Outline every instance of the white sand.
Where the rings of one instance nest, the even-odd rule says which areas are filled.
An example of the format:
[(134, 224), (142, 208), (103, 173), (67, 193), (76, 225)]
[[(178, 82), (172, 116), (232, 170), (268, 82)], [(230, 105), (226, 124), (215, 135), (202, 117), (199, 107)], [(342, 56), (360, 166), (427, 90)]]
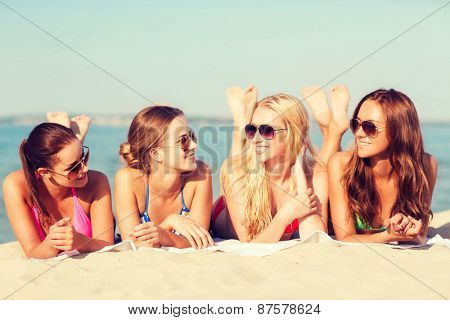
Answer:
[[(197, 252), (180, 255), (151, 250), (83, 255), (61, 261), (32, 261), (25, 259), (19, 244), (13, 242), (0, 245), (0, 297), (12, 299), (435, 299), (450, 298), (450, 252), (448, 248), (436, 246), (424, 249), (399, 250), (376, 246), (338, 247), (325, 244), (304, 244), (264, 257), (243, 257), (221, 252)], [(446, 238), (450, 238), (450, 211), (435, 214), (430, 229), (430, 237), (438, 233)]]

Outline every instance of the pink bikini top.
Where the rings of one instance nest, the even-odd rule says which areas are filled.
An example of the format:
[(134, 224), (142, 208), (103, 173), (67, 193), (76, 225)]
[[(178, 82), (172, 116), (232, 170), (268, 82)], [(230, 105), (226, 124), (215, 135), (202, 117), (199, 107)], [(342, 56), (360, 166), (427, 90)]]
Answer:
[[(91, 222), (89, 218), (82, 207), (77, 196), (74, 188), (72, 186), (72, 195), (74, 206), (73, 225), (76, 231), (85, 235), (85, 236), (92, 237), (92, 227)], [(37, 209), (34, 205), (32, 208), (32, 217), (38, 231), (39, 236), (41, 241), (45, 240), (46, 235), (45, 235), (44, 231), (39, 222)]]

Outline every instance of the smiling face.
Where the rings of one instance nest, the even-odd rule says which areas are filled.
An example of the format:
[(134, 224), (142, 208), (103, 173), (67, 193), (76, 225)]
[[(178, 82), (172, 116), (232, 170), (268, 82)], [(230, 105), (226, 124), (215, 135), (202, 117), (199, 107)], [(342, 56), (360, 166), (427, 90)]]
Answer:
[[(279, 162), (285, 161), (287, 146), (286, 141), (287, 131), (284, 130), (280, 131), (276, 131), (273, 140), (266, 140), (262, 138), (258, 130), (251, 141), (250, 139), (252, 151), (255, 152), (256, 158), (259, 162), (265, 163), (269, 160)], [(282, 129), (286, 129), (286, 125), (284, 123), (277, 112), (267, 107), (261, 107), (256, 109), (252, 117), (251, 124), (252, 124), (258, 127), (261, 125), (271, 125), (275, 130)]]
[(162, 164), (166, 170), (175, 170), (181, 172), (190, 172), (196, 170), (197, 166), (196, 162), (195, 153), (197, 149), (197, 143), (192, 140), (191, 135), (192, 134), (191, 129), (188, 125), (186, 118), (183, 116), (178, 116), (173, 119), (168, 127), (164, 138), (163, 145), (159, 150), (160, 156), (156, 156), (156, 160)]
[(55, 162), (50, 169), (53, 171), (48, 171), (48, 174), (51, 178), (53, 182), (65, 187), (71, 187), (80, 188), (86, 186), (88, 179), (88, 167), (82, 163), (79, 165), (81, 166), (77, 176), (75, 180), (70, 180), (65, 177), (73, 167), (79, 163), (83, 155), (83, 149), (81, 143), (78, 139), (74, 139), (71, 143), (68, 144), (58, 152), (55, 156)]
[(381, 155), (387, 152), (390, 143), (387, 137), (387, 129), (386, 131), (387, 123), (386, 116), (380, 104), (372, 100), (365, 100), (361, 106), (357, 115), (357, 119), (360, 121), (369, 121), (376, 125), (378, 133), (373, 137), (369, 137), (363, 130), (361, 125), (355, 133), (354, 132), (358, 156), (362, 158), (368, 158)]

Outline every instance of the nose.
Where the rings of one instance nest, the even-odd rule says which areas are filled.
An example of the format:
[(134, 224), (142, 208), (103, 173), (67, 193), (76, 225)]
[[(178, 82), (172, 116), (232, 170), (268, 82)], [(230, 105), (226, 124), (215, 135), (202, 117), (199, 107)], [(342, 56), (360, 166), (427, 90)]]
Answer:
[(255, 135), (251, 141), (255, 144), (260, 143), (265, 141), (262, 137), (260, 133), (259, 134), (259, 130), (257, 130), (255, 134)]
[(89, 168), (88, 170), (88, 165), (83, 163), (82, 164), (82, 170), (81, 171), (84, 175), (84, 173), (88, 172)]
[(192, 140), (190, 141), (189, 150), (196, 150), (198, 145), (194, 140)]
[(358, 129), (355, 133), (355, 137), (358, 138), (365, 138), (367, 136), (365, 132), (363, 131), (362, 126), (361, 124)]

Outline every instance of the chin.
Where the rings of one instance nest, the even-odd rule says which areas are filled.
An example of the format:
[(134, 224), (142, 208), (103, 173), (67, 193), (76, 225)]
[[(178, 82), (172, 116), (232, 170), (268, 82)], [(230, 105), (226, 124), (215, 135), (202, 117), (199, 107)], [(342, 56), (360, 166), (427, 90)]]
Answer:
[(83, 178), (79, 180), (75, 180), (74, 183), (74, 187), (77, 188), (81, 188), (86, 186), (89, 180), (88, 177), (87, 173)]
[(197, 163), (195, 159), (193, 160), (195, 161), (188, 163), (180, 168), (180, 171), (185, 172), (191, 172), (196, 170), (197, 168)]

